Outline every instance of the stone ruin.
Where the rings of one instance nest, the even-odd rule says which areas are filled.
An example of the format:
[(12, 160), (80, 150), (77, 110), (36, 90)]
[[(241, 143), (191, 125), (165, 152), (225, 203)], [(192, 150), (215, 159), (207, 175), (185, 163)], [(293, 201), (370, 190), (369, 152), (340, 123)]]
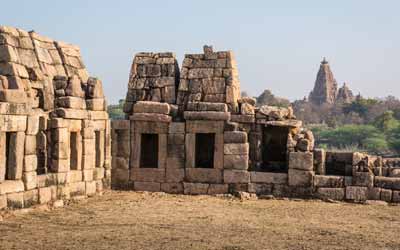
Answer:
[(28, 32), (15, 28), (0, 26), (0, 208), (18, 208), (70, 199), (76, 196), (91, 196), (110, 186), (111, 174), (111, 159), (110, 124), (106, 110), (106, 104), (101, 83), (98, 79), (90, 77), (83, 63), (78, 47), (44, 37), (32, 31)]
[(266, 106), (256, 107), (254, 98), (240, 97), (240, 85), (236, 63), (232, 51), (214, 52), (211, 46), (204, 46), (204, 54), (186, 54), (180, 69), (173, 53), (138, 53), (133, 60), (124, 110), (127, 119), (109, 122), (101, 80), (90, 77), (82, 61), (78, 47), (49, 39), (32, 32), (0, 26), (0, 209), (28, 207), (35, 204), (54, 203), (101, 193), (104, 188), (125, 189), (183, 194), (219, 194), (243, 192), (280, 197), (314, 198), (362, 202), (368, 200), (381, 200), (389, 202), (400, 202), (400, 158), (387, 159), (355, 152), (332, 152), (314, 148), (313, 134), (302, 127), (302, 122), (296, 119), (291, 108), (285, 108)]
[[(296, 119), (291, 108), (283, 108), (267, 106), (256, 107), (254, 98), (240, 97), (240, 85), (237, 68), (233, 53), (229, 51), (214, 52), (212, 47), (204, 46), (204, 54), (189, 54), (185, 56), (180, 71), (173, 53), (138, 53), (134, 58), (129, 79), (125, 108), (126, 120), (112, 120), (112, 188), (182, 194), (222, 194), (242, 191), (262, 195), (356, 201), (360, 202), (371, 199), (392, 202), (400, 202), (400, 159), (385, 159), (360, 153), (330, 152), (320, 149), (315, 149), (313, 134), (302, 127), (302, 122)], [(324, 98), (324, 104), (328, 100), (336, 101), (338, 94), (334, 83), (335, 96), (321, 94)], [(322, 71), (320, 80), (334, 81), (333, 74), (328, 80)], [(327, 62), (323, 62), (321, 71), (330, 70)], [(342, 93), (338, 96), (346, 97), (348, 93)]]

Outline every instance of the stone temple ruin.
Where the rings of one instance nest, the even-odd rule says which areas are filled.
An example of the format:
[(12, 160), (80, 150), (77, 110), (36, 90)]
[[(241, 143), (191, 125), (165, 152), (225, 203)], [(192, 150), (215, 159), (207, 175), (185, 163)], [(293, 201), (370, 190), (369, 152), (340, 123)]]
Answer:
[(296, 119), (291, 108), (283, 108), (267, 106), (255, 107), (255, 99), (240, 96), (240, 85), (236, 63), (232, 51), (214, 52), (211, 46), (205, 46), (203, 54), (186, 54), (180, 69), (174, 53), (137, 53), (132, 64), (124, 110), (127, 119), (109, 121), (101, 82), (97, 79), (90, 77), (82, 61), (78, 47), (49, 39), (34, 33), (8, 27), (0, 27), (0, 209), (28, 207), (35, 204), (51, 203), (76, 197), (89, 196), (102, 192), (103, 188), (126, 189), (141, 191), (159, 191), (177, 194), (218, 194), (244, 192), (281, 197), (318, 198), (361, 202), (367, 200), (382, 200), (390, 202), (400, 202), (400, 159), (385, 159), (360, 153), (327, 152), (321, 149), (315, 149), (313, 134), (302, 127), (302, 122)]
[(80, 52), (78, 47), (49, 39), (36, 33), (8, 27), (0, 26), (0, 208), (9, 207), (16, 208), (27, 207), (34, 204), (68, 199), (72, 196), (93, 195), (109, 185), (111, 178), (110, 125), (106, 111), (106, 105), (101, 83), (98, 79), (89, 77), (81, 58)]

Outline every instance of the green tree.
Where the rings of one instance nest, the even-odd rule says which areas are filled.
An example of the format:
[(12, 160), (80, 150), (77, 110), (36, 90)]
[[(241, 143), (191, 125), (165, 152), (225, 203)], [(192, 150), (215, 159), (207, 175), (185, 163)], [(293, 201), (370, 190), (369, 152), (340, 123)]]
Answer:
[(125, 101), (124, 99), (120, 99), (118, 104), (116, 105), (108, 105), (107, 110), (107, 111), (109, 115), (110, 119), (114, 120), (123, 119), (125, 118), (125, 113), (123, 112), (123, 108)]

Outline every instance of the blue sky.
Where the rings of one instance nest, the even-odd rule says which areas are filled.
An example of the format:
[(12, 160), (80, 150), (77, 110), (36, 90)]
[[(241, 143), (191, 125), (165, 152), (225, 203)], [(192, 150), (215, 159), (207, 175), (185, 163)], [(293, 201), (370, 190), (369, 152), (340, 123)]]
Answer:
[(36, 1), (21, 0), (17, 1), (4, 1), (1, 6), (0, 24), (32, 30), (57, 40), (61, 40), (79, 45), (86, 65), (91, 75), (99, 77), (103, 80), (105, 92), (110, 103), (114, 103), (125, 96), (130, 65), (135, 53), (141, 51), (175, 51), (180, 64), (185, 53), (201, 53), (203, 44), (212, 44), (215, 50), (233, 50), (237, 58), (242, 89), (253, 95), (258, 95), (263, 89), (270, 89), (277, 95), (286, 97), (292, 100), (299, 99), (308, 94), (314, 83), (319, 64), (323, 56), (327, 57), (338, 83), (346, 81), (355, 93), (361, 92), (365, 96), (375, 97), (393, 95), (400, 97), (400, 1), (342, 0), (330, 1), (292, 0), (268, 1), (211, 0), (193, 1), (176, 0), (144, 1), (100, 0)]

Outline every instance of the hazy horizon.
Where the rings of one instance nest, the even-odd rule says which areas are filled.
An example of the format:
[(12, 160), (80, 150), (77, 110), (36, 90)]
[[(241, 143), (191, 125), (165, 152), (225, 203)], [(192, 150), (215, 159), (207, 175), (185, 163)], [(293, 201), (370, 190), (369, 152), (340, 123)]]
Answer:
[(213, 45), (215, 50), (233, 50), (237, 59), (242, 90), (253, 96), (258, 95), (265, 89), (270, 89), (275, 95), (288, 98), (293, 101), (307, 96), (312, 89), (321, 59), (326, 57), (340, 87), (345, 81), (356, 95), (359, 92), (368, 97), (400, 96), (400, 87), (398, 59), (400, 55), (400, 32), (398, 32), (400, 2), (396, 1), (379, 2), (375, 1), (281, 1), (213, 1), (207, 0), (195, 2), (165, 1), (140, 2), (136, 1), (81, 1), (73, 0), (65, 2), (23, 0), (16, 2), (9, 1), (1, 4), (4, 12), (0, 18), (0, 25), (12, 26), (28, 30), (34, 30), (39, 34), (80, 46), (84, 61), (91, 75), (99, 77), (103, 81), (104, 87), (109, 103), (115, 103), (126, 95), (129, 70), (135, 53), (142, 51), (175, 51), (180, 65), (185, 53), (201, 53), (203, 44)]

